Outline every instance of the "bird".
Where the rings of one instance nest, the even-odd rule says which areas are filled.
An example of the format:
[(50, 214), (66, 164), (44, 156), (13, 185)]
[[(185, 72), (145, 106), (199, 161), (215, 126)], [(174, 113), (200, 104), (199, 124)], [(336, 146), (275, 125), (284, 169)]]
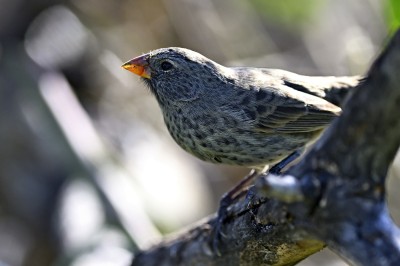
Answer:
[(318, 137), (334, 118), (340, 115), (341, 111), (340, 105), (349, 90), (360, 82), (360, 77), (315, 77), (305, 76), (278, 69), (243, 67), (225, 67), (196, 52), (183, 48), (171, 47), (159, 49), (135, 58), (123, 64), (124, 68), (140, 76), (156, 98), (162, 112), (165, 123), (170, 134), (177, 144), (190, 153), (202, 160), (218, 164), (238, 165), (261, 170), (280, 161), (293, 152), (305, 146)]
[(342, 111), (341, 107), (348, 92), (362, 81), (361, 76), (306, 76), (278, 69), (247, 67), (226, 67), (192, 50), (176, 47), (158, 49), (134, 58), (124, 63), (122, 67), (141, 77), (159, 104), (168, 131), (177, 144), (190, 153), (202, 160), (217, 164), (242, 166), (254, 169), (246, 178), (230, 191), (224, 195), (220, 203), (219, 216), (226, 216), (226, 205), (237, 196), (247, 182), (269, 167), (277, 173), (301, 153), (304, 148), (317, 139), (323, 131)]

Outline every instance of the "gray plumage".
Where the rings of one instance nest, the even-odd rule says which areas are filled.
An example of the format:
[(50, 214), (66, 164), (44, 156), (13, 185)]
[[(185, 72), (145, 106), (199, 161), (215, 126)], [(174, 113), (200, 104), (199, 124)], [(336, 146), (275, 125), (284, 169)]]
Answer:
[(143, 78), (154, 94), (161, 108), (167, 128), (175, 141), (184, 149), (203, 160), (212, 162), (260, 168), (279, 161), (294, 151), (305, 146), (319, 135), (322, 131), (341, 111), (340, 105), (349, 90), (360, 82), (360, 77), (312, 77), (299, 75), (286, 71), (274, 69), (242, 67), (231, 68), (223, 66), (191, 50), (180, 48), (163, 48), (142, 56), (147, 61), (146, 70), (151, 78)]

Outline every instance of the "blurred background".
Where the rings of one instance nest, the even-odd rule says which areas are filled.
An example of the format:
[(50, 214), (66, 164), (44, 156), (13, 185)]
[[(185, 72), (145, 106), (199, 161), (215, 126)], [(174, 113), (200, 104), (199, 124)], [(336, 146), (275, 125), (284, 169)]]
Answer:
[[(211, 165), (200, 161), (182, 151), (168, 135), (155, 100), (138, 78), (119, 67), (123, 61), (160, 47), (179, 46), (193, 49), (224, 65), (280, 68), (308, 75), (346, 75), (363, 74), (400, 22), (400, 2), (396, 0), (268, 0), (148, 0), (144, 1), (134, 0), (0, 0), (0, 266), (27, 265), (31, 266), (64, 265), (84, 266), (93, 265), (128, 265), (134, 251), (154, 243), (163, 235), (180, 229), (216, 211), (220, 196), (247, 173), (247, 169)], [(400, 162), (397, 158), (393, 166), (389, 183), (389, 201), (394, 218), (400, 221), (400, 194), (390, 192), (399, 186)], [(330, 251), (325, 250), (303, 261), (301, 265), (346, 265)]]

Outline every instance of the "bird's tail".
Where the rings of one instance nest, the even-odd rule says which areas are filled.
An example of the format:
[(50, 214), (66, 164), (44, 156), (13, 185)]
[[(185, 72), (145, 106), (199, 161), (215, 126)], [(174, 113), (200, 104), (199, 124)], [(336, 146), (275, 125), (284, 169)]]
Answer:
[(342, 107), (346, 98), (353, 88), (354, 88), (360, 85), (359, 84), (363, 82), (364, 78), (365, 77), (358, 76), (355, 76), (351, 77), (336, 77), (337, 81), (334, 83), (329, 87), (324, 90), (325, 91), (325, 95), (324, 99), (338, 106)]

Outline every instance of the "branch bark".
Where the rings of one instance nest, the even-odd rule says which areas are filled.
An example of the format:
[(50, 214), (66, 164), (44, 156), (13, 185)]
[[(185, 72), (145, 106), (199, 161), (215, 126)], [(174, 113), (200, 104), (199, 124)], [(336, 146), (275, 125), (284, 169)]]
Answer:
[(135, 255), (132, 265), (293, 265), (327, 245), (349, 263), (357, 265), (400, 265), (400, 231), (391, 219), (385, 201), (385, 182), (388, 169), (400, 144), (400, 74), (400, 31), (398, 31), (385, 50), (372, 66), (365, 80), (350, 94), (341, 117), (334, 121), (315, 145), (298, 164), (289, 169), (282, 177), (269, 175), (261, 177), (245, 198), (229, 207), (230, 218), (224, 222), (218, 248), (220, 255), (215, 254), (211, 246), (211, 232), (216, 220), (215, 216), (188, 230)]

